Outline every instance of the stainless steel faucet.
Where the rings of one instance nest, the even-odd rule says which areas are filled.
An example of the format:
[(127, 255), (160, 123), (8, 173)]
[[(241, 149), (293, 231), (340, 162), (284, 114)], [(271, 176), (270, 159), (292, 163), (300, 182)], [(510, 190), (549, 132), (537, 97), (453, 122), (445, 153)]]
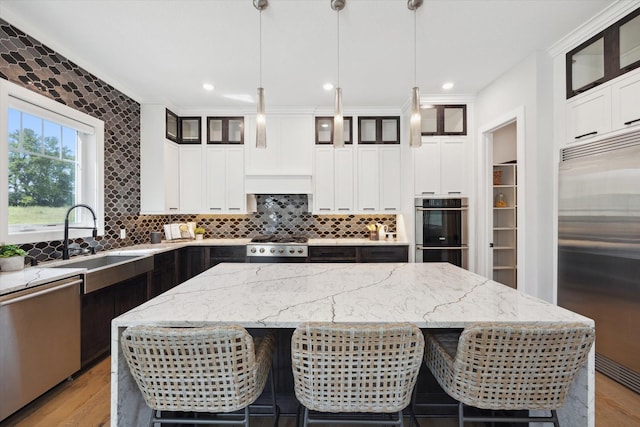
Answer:
[[(64, 226), (64, 232), (63, 251), (62, 255), (63, 260), (69, 260), (69, 229), (92, 229), (92, 237), (97, 237), (97, 218), (95, 213), (91, 207), (85, 204), (76, 204), (68, 209), (65, 217)], [(72, 210), (73, 210), (79, 207), (83, 207), (89, 210), (93, 216), (94, 226), (93, 228), (89, 227), (69, 227), (69, 216)]]

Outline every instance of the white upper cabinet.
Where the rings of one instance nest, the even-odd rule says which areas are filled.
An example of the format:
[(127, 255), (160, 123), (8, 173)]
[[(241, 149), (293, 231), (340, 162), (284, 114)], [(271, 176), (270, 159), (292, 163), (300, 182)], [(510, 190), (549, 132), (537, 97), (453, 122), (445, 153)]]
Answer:
[(182, 145), (180, 149), (180, 213), (200, 213), (203, 209), (203, 196), (204, 192), (203, 181), (203, 149), (200, 145), (190, 146)]
[(467, 195), (467, 154), (468, 137), (423, 137), (422, 147), (412, 149), (414, 165), (414, 194), (418, 196), (427, 196), (436, 195), (440, 196), (461, 195)]
[(612, 124), (614, 129), (622, 129), (640, 125), (640, 73), (636, 72), (628, 77), (623, 78), (619, 81), (613, 83), (611, 87), (612, 95)]
[(232, 147), (208, 146), (206, 149), (206, 205), (203, 211), (211, 213), (237, 213), (246, 212), (246, 197), (244, 193), (244, 147)]
[(247, 158), (246, 171), (247, 175), (311, 175), (313, 167), (314, 124), (312, 115), (267, 115), (266, 127), (267, 131), (267, 148), (261, 149), (255, 147), (255, 117), (247, 117), (245, 131), (245, 142)]
[(572, 98), (567, 103), (567, 142), (574, 142), (583, 141), (611, 131), (611, 88), (607, 85), (596, 88)]
[(334, 148), (331, 146), (317, 146), (315, 149), (314, 190), (314, 212), (321, 213), (347, 213), (354, 210), (354, 177), (353, 148), (350, 146), (342, 148)]
[(365, 212), (380, 212), (399, 211), (401, 207), (400, 195), (401, 191), (401, 154), (399, 145), (391, 146), (365, 146), (357, 146), (358, 160), (358, 210)]
[(179, 172), (179, 147), (173, 142), (166, 140), (164, 144), (164, 212), (175, 212), (179, 210), (179, 181), (180, 177)]
[(159, 214), (175, 212), (179, 211), (179, 149), (178, 145), (166, 139), (165, 125), (166, 115), (166, 108), (161, 105), (143, 105), (141, 107), (141, 143), (140, 147), (141, 165), (141, 214)]

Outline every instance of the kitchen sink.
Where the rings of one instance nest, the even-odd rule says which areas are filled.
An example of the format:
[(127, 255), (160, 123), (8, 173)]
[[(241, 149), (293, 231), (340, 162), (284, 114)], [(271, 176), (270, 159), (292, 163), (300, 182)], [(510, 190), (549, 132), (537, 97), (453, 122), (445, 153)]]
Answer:
[(154, 266), (153, 257), (142, 254), (136, 255), (107, 255), (97, 256), (79, 260), (67, 261), (51, 267), (54, 268), (87, 268), (87, 273), (85, 274), (84, 293), (89, 293), (112, 285), (153, 270)]

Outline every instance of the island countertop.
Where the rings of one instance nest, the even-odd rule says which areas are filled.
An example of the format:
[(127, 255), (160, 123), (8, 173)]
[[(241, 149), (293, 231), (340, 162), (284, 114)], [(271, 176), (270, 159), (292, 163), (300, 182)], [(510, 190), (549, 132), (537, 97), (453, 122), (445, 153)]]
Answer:
[(298, 264), (229, 264), (219, 265), (115, 319), (114, 326), (151, 325), (194, 326), (215, 323), (238, 324), (248, 328), (294, 328), (304, 321), (345, 322), (363, 323), (370, 322), (411, 322), (422, 328), (461, 328), (473, 322), (494, 322), (499, 321), (537, 323), (560, 322), (577, 322), (593, 325), (592, 320), (512, 289), (481, 276), (445, 263), (357, 264), (322, 263)]
[[(364, 323), (373, 322), (411, 322), (422, 328), (462, 328), (474, 322), (572, 323), (576, 322), (594, 326), (593, 320), (525, 294), (473, 273), (447, 263), (327, 264), (304, 263), (288, 264), (227, 264), (218, 265), (122, 315), (112, 321), (112, 426), (147, 425), (149, 412), (129, 372), (120, 350), (119, 338), (125, 327), (139, 325), (194, 327), (216, 324), (238, 324), (247, 328), (294, 328), (306, 321)], [(593, 348), (587, 365), (582, 368), (572, 387), (565, 406), (559, 412), (560, 419), (567, 425), (594, 426), (594, 353)]]

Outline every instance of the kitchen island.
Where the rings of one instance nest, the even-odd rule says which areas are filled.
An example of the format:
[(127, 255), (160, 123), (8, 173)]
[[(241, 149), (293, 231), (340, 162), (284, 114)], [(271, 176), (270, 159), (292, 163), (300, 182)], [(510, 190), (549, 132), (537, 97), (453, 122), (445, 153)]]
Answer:
[[(220, 264), (113, 320), (112, 325), (112, 379), (111, 426), (130, 426), (147, 425), (150, 414), (129, 372), (120, 350), (119, 336), (126, 327), (137, 325), (196, 327), (217, 324), (238, 324), (246, 328), (259, 329), (265, 328), (292, 329), (306, 321), (347, 322), (359, 323), (378, 322), (411, 322), (422, 328), (462, 328), (474, 322), (579, 323), (594, 325), (592, 320), (527, 295), (468, 271), (445, 263), (359, 264)], [(592, 348), (587, 366), (579, 372), (564, 408), (558, 412), (564, 426), (594, 426), (594, 352)]]

